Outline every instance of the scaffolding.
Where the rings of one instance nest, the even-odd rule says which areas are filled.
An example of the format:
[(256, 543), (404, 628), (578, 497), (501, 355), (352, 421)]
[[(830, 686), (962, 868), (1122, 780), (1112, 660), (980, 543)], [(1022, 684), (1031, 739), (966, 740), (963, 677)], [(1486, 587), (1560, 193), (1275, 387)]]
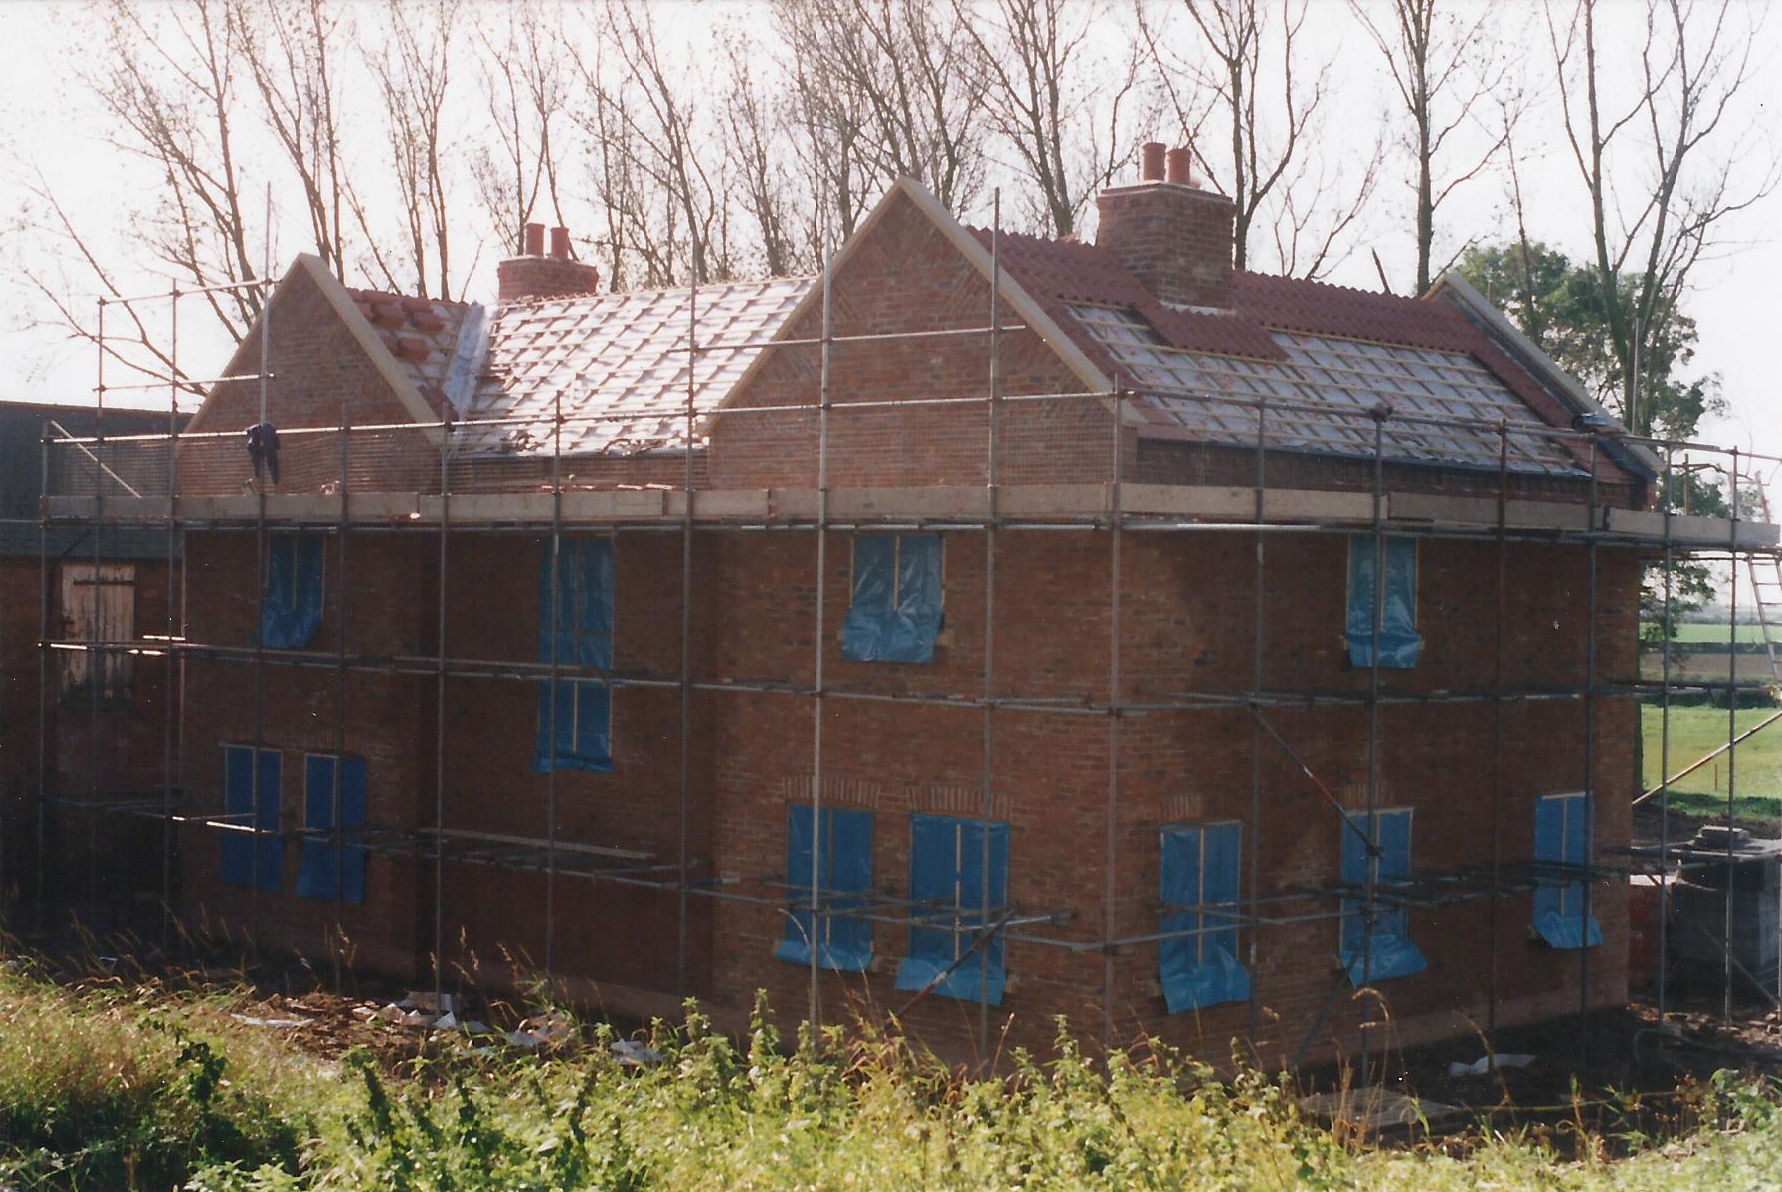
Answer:
[[(1000, 357), (1009, 335), (1030, 332), (1003, 297), (1000, 218), (989, 234), (988, 308), (977, 326), (837, 335), (831, 319), (835, 253), (827, 252), (818, 286), (819, 336), (700, 340), (697, 283), (689, 291), (677, 484), (592, 489), (566, 474), (565, 430), (633, 417), (554, 407), (542, 483), (516, 487), (461, 444), (533, 421), (503, 417), (357, 425), (278, 428), (289, 467), (309, 468), (311, 493), (214, 492), (184, 482), (226, 454), (239, 475), (240, 431), (182, 430), (180, 397), (214, 383), (257, 386), (260, 423), (269, 415), (273, 302), (263, 303), (258, 372), (205, 382), (185, 381), (177, 369), (179, 302), (203, 290), (100, 300), (97, 313), (99, 425), (91, 438), (46, 437), (41, 515), (36, 924), (46, 921), (46, 814), (59, 808), (87, 817), (93, 866), (89, 911), (97, 911), (98, 822), (103, 815), (139, 816), (160, 824), (163, 928), (172, 932), (175, 833), (186, 828), (317, 843), (334, 850), (334, 928), (341, 928), (345, 851), (410, 857), (431, 867), (432, 985), (447, 989), (448, 865), (542, 873), (543, 972), (556, 973), (560, 881), (589, 881), (674, 895), (676, 996), (688, 995), (691, 900), (725, 900), (807, 917), (815, 936), (838, 918), (947, 932), (959, 939), (953, 968), (992, 942), (1102, 956), (1102, 1040), (1116, 1043), (1116, 965), (1166, 941), (1239, 930), (1254, 974), (1271, 928), (1358, 916), (1366, 939), (1383, 912), (1472, 901), (1490, 903), (1489, 1035), (1497, 1031), (1502, 900), (1543, 888), (1581, 886), (1580, 927), (1596, 885), (1638, 872), (1672, 873), (1668, 778), (1654, 788), (1664, 834), (1655, 853), (1613, 855), (1595, 846), (1598, 700), (1659, 702), (1661, 774), (1670, 775), (1670, 699), (1684, 693), (1724, 696), (1729, 706), (1726, 826), (1734, 824), (1737, 649), (1722, 680), (1674, 681), (1667, 647), (1660, 679), (1603, 679), (1598, 670), (1598, 550), (1633, 549), (1662, 565), (1665, 622), (1672, 620), (1672, 568), (1680, 557), (1724, 563), (1776, 558), (1775, 532), (1740, 515), (1750, 469), (1782, 459), (1693, 442), (1372, 410), (1365, 488), (1324, 491), (1271, 484), (1269, 418), (1331, 412), (1326, 402), (1193, 397), (1251, 411), (1250, 485), (1220, 488), (1139, 481), (1129, 406), (1153, 394), (1122, 382), (1103, 392), (1004, 392)], [(583, 681), (673, 694), (679, 701), (676, 849), (670, 854), (562, 837), (553, 730), (541, 837), (494, 834), (448, 823), (449, 686), (465, 678), (547, 686)], [(434, 692), (432, 821), (407, 828), (343, 826), (341, 765), (334, 765), (329, 828), (263, 827), (257, 761), (247, 813), (192, 795), (185, 773), (187, 673), (197, 665), (251, 670), (255, 758), (264, 747), (267, 676), (287, 668), (332, 672), (335, 758), (347, 756), (348, 678), (359, 673), (431, 680)], [(1373, 543), (1373, 642), (1383, 633), (1387, 536), (1471, 541), (1495, 546), (1493, 682), (1470, 690), (1418, 690), (1391, 685), (1373, 648), (1363, 690), (1271, 686), (1266, 609), (1272, 542), (1279, 536), (1365, 536)], [(821, 872), (826, 708), (844, 702), (976, 710), (981, 724), (980, 872), (976, 909), (881, 894), (832, 901)], [(670, 671), (586, 665), (476, 657), (450, 639), (449, 576), (460, 534), (530, 534), (545, 539), (554, 575), (566, 534), (676, 534), (680, 553), (678, 665)], [(1235, 903), (1155, 904), (1157, 912), (1193, 912), (1194, 926), (1132, 935), (1118, 925), (1124, 722), (1152, 713), (1230, 711), (1248, 719), (1251, 756), (1241, 895)], [(826, 672), (828, 545), (832, 532), (921, 531), (981, 539), (984, 578), (981, 690), (923, 691), (834, 682)], [(995, 904), (990, 880), (999, 714), (1101, 720), (1108, 758), (1101, 921), (1076, 930), (1077, 906)], [(691, 741), (695, 696), (744, 694), (809, 710), (812, 872), (725, 874), (694, 851)], [(1141, 689), (1124, 676), (1123, 550), (1129, 534), (1232, 535), (1252, 541), (1249, 686), (1236, 689)], [(1378, 832), (1383, 708), (1453, 704), (1491, 707), (1491, 837), (1488, 862), (1384, 878)], [(1107, 669), (1094, 694), (1011, 693), (998, 677), (998, 544), (1004, 534), (1091, 531), (1109, 548)], [(698, 535), (735, 532), (812, 535), (815, 568), (810, 679), (752, 680), (696, 674), (693, 652)], [(293, 527), (334, 537), (334, 647), (286, 649), (195, 640), (189, 633), (186, 534), (251, 530), (258, 576), (265, 574), (270, 532)], [(158, 793), (107, 789), (98, 748), (98, 683), (91, 683), (92, 755), (84, 794), (51, 782), (48, 706), (52, 660), (62, 651), (157, 660), (165, 677), (162, 784)], [(1511, 855), (1501, 833), (1507, 709), (1554, 702), (1581, 709), (1585, 863)], [(51, 527), (84, 527), (97, 568), (104, 526), (163, 530), (169, 599), (164, 633), (103, 641), (94, 621), (79, 638), (51, 632)], [(832, 483), (832, 448), (838, 419), (931, 410), (984, 430), (981, 484), (863, 488)], [(1576, 547), (1586, 556), (1583, 684), (1511, 683), (1505, 653), (1514, 544)], [(349, 540), (365, 534), (434, 538), (438, 589), (433, 653), (369, 653), (349, 639)], [(1275, 883), (1263, 868), (1265, 756), (1284, 756), (1366, 852), (1362, 880)], [(984, 396), (836, 400), (835, 347), (927, 338), (983, 342)], [(173, 365), (154, 382), (168, 393), (167, 435), (105, 435), (107, 308), (166, 301)], [(702, 484), (705, 440), (726, 419), (803, 420), (815, 444), (813, 485), (767, 491)], [(1101, 477), (1008, 481), (1011, 412), (1034, 404), (1105, 411), (1108, 433)], [(1389, 483), (1388, 425), (1433, 425), (1494, 437), (1498, 466), (1475, 477), (1485, 496), (1434, 498)], [(814, 403), (701, 406), (694, 375), (704, 354), (803, 347), (818, 353)], [(1277, 710), (1358, 709), (1365, 717), (1365, 799), (1344, 803), (1274, 721)], [(1583, 460), (1571, 500), (1527, 500), (1510, 459), (1520, 438), (1565, 444)], [(1627, 509), (1598, 492), (1599, 460), (1637, 446), (1659, 458), (1657, 511)], [(1676, 477), (1716, 468), (1733, 505), (1725, 520), (1676, 512)], [(989, 965), (978, 964), (978, 1054), (989, 1055), (992, 1034)], [(249, 945), (260, 934), (261, 849), (254, 847), (247, 893)], [(823, 1021), (821, 948), (810, 946), (808, 1021)], [(1304, 1056), (1347, 980), (1341, 971), (1294, 1059)], [(1589, 1015), (1591, 949), (1578, 949), (1578, 1014)], [(1733, 960), (1724, 936), (1726, 1013), (1731, 1016)], [(1250, 993), (1247, 1032), (1258, 1036), (1262, 997)], [(1662, 912), (1658, 1001), (1667, 1007)], [(1361, 947), (1361, 985), (1371, 983), (1372, 947)], [(955, 970), (947, 969), (914, 995), (919, 1001)], [(1735, 593), (1728, 620), (1728, 643), (1737, 638)], [(260, 621), (265, 585), (257, 584), (252, 615)]]

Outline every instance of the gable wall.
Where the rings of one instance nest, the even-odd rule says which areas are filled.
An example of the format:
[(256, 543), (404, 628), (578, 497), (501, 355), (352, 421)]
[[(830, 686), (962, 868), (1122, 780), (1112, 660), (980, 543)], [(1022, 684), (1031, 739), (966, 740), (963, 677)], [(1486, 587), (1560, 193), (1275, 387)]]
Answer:
[[(341, 475), (342, 446), (338, 433), (302, 434), (296, 428), (407, 426), (415, 418), (342, 321), (342, 316), (300, 263), (276, 294), (271, 309), (267, 419), (280, 430), (281, 482), (267, 491), (302, 493), (330, 491)], [(204, 436), (181, 443), (179, 466), (181, 493), (240, 493), (253, 474), (240, 432), (259, 420), (260, 382), (243, 381), (218, 384), (188, 430)], [(347, 475), (352, 488), (417, 491), (437, 487), (438, 451), (424, 431), (400, 430), (354, 432), (347, 443)], [(261, 326), (256, 325), (238, 351), (239, 373), (259, 374)]]
[[(831, 343), (828, 481), (834, 486), (981, 485), (985, 482), (986, 411), (979, 405), (849, 409), (854, 403), (983, 397), (990, 391), (987, 336)], [(854, 245), (831, 281), (831, 334), (836, 336), (987, 327), (989, 320), (989, 282), (906, 195), (895, 193), (885, 214)], [(821, 348), (813, 344), (774, 349), (712, 425), (712, 476), (717, 487), (816, 487)], [(1105, 406), (1095, 399), (1007, 403), (1000, 414), (998, 480), (1009, 484), (1105, 480), (1111, 469), (1110, 421)], [(1003, 396), (1078, 393), (1083, 384), (1035, 332), (1023, 330), (1002, 335), (998, 389)], [(783, 334), (792, 340), (821, 337), (822, 321), (820, 296)], [(746, 413), (751, 407), (810, 406), (809, 412)], [(1019, 322), (1005, 303), (1003, 326)]]

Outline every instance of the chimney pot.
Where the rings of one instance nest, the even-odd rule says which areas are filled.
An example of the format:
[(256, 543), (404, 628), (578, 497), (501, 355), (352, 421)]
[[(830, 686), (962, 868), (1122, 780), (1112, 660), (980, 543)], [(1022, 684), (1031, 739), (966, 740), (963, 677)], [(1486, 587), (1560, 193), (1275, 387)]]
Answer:
[(1141, 147), (1142, 163), (1141, 178), (1145, 181), (1160, 181), (1164, 179), (1166, 146), (1160, 142), (1152, 141), (1144, 143)]
[(560, 260), (570, 260), (570, 241), (568, 229), (559, 225), (551, 229), (550, 242), (550, 256)]
[(1166, 156), (1166, 180), (1171, 183), (1187, 186), (1194, 185), (1191, 170), (1191, 150), (1187, 147), (1168, 149)]
[(545, 226), (541, 223), (529, 222), (524, 225), (523, 248), (523, 256), (544, 256), (544, 240)]

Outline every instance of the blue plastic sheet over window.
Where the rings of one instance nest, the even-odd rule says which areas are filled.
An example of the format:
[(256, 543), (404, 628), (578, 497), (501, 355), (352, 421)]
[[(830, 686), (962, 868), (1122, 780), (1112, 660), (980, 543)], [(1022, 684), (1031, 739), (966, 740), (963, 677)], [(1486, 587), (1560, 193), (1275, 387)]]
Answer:
[[(1555, 949), (1575, 949), (1602, 944), (1601, 930), (1594, 916), (1585, 913), (1585, 886), (1581, 880), (1560, 885), (1543, 885), (1536, 888), (1533, 900), (1533, 926), (1538, 936)], [(1582, 865), (1588, 864), (1585, 817), (1588, 811), (1585, 793), (1546, 796), (1536, 802), (1535, 860)]]
[[(871, 886), (873, 816), (868, 812), (853, 809), (823, 808), (818, 821), (822, 829), (818, 854), (818, 889), (824, 907), (839, 909), (860, 907)], [(864, 972), (872, 955), (871, 925), (866, 919), (820, 915), (818, 966), (841, 971)], [(787, 881), (794, 899), (802, 904), (810, 899), (813, 855), (813, 809), (808, 806), (788, 807), (787, 846)], [(808, 965), (811, 959), (814, 915), (808, 910), (787, 911), (784, 937), (773, 953), (777, 959)]]
[[(1379, 664), (1382, 668), (1410, 668), (1416, 666), (1421, 642), (1415, 628), (1417, 557), (1415, 539), (1400, 537), (1385, 537), (1384, 598), (1381, 608)], [(1360, 667), (1373, 665), (1374, 583), (1375, 578), (1374, 539), (1367, 535), (1354, 535), (1349, 539), (1348, 590), (1345, 635), (1351, 664)]]
[(267, 648), (300, 649), (308, 644), (322, 617), (324, 536), (311, 533), (277, 532), (267, 536), (266, 569), (261, 593), (259, 643)]
[(1241, 825), (1232, 823), (1164, 828), (1161, 834), (1160, 897), (1166, 908), (1159, 928), (1163, 933), (1197, 931), (1203, 934), (1178, 936), (1160, 941), (1159, 976), (1168, 1009), (1172, 1013), (1250, 997), (1249, 973), (1238, 960), (1238, 932), (1234, 920), (1222, 911), (1236, 912), (1239, 886)]
[[(224, 746), (223, 751), (225, 821), (233, 827), (253, 827), (270, 833), (280, 828), (280, 793), (283, 761), (279, 750), (260, 749), (256, 768), (254, 749), (246, 746)], [(277, 891), (282, 888), (283, 841), (278, 835), (253, 835), (244, 831), (227, 830), (221, 833), (221, 879), (227, 883)], [(256, 771), (258, 779), (257, 801), (255, 789)]]
[[(1352, 984), (1358, 986), (1422, 971), (1428, 963), (1419, 949), (1408, 938), (1408, 913), (1405, 907), (1376, 897), (1371, 932), (1366, 921), (1366, 900), (1360, 897), (1344, 898), (1344, 913), (1341, 923), (1341, 960)], [(1376, 889), (1386, 889), (1410, 877), (1410, 810), (1380, 811), (1374, 817), (1379, 856)], [(1364, 837), (1369, 827), (1366, 813), (1350, 813), (1342, 830), (1341, 872), (1344, 882), (1361, 884), (1367, 881), (1368, 860)]]
[[(554, 569), (550, 539), (543, 543), (539, 592), (539, 661), (569, 666), (611, 668), (612, 652), (613, 562), (609, 537), (562, 537)], [(539, 683), (537, 736), (533, 769), (538, 773), (567, 769), (607, 772), (611, 770), (609, 685), (601, 681), (560, 677)]]
[(356, 843), (366, 819), (366, 763), (362, 757), (340, 759), (327, 755), (311, 755), (305, 759), (305, 828), (314, 831), (328, 831), (334, 827), (336, 773), (339, 777), (340, 839), (306, 838), (302, 844), (296, 894), (305, 897), (331, 899), (338, 893), (343, 901), (359, 905), (364, 899), (366, 863), (364, 846)]
[(985, 929), (997, 922), (1005, 910), (1008, 854), (1008, 824), (996, 822), (989, 823), (988, 908), (985, 904), (984, 827), (982, 821), (921, 814), (911, 815), (910, 898), (918, 904), (913, 912), (935, 925), (910, 928), (907, 957), (900, 961), (895, 983), (898, 990), (927, 991), (951, 998), (1000, 1004), (1004, 987), (1003, 946), (999, 935), (973, 947)]
[(857, 534), (854, 539), (851, 604), (842, 629), (843, 657), (858, 661), (930, 663), (942, 617), (941, 590), (942, 545), (938, 534)]

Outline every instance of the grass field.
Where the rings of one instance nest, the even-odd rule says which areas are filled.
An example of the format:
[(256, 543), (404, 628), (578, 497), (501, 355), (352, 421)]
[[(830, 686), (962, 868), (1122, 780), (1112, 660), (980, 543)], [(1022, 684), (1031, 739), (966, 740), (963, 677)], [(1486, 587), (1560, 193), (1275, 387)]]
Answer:
[(1042, 1063), (1018, 1056), (1008, 1080), (970, 1081), (948, 1072), (892, 1035), (845, 1043), (833, 1034), (818, 1048), (787, 1055), (764, 1016), (744, 1046), (713, 1033), (698, 1016), (651, 1035), (661, 1061), (646, 1067), (621, 1066), (597, 1027), (590, 1046), (547, 1055), (474, 1047), (447, 1032), (412, 1059), (378, 1061), (362, 1050), (331, 1061), (301, 1051), (278, 1033), (234, 1018), (228, 994), (198, 997), (109, 984), (76, 991), (20, 971), (0, 972), (0, 1188), (289, 1191), (316, 1189), (748, 1192), (921, 1189), (965, 1191), (1322, 1189), (1625, 1192), (1773, 1187), (1782, 1146), (1782, 1105), (1774, 1080), (1725, 1073), (1676, 1093), (1663, 1137), (1598, 1131), (1577, 1112), (1563, 1129), (1482, 1125), (1464, 1147), (1367, 1148), (1299, 1116), (1290, 1084), (1253, 1072), (1222, 1082), (1205, 1068), (1154, 1049), (1140, 1058), (1093, 1065), (1065, 1041), (1057, 1059)]
[[(1728, 636), (1727, 626), (1723, 623), (1679, 623), (1677, 627), (1676, 640), (1683, 644), (1726, 643)], [(1763, 641), (1762, 627), (1755, 623), (1742, 623), (1737, 626), (1737, 641), (1754, 643)]]
[[(1738, 795), (1734, 814), (1741, 818), (1775, 819), (1782, 810), (1782, 719), (1730, 751)], [(1674, 707), (1670, 714), (1669, 769), (1674, 775), (1728, 740), (1728, 716), (1726, 710), (1707, 707)], [(1729, 771), (1729, 754), (1725, 754), (1678, 781), (1670, 793), (1671, 808), (1693, 815), (1713, 816), (1724, 813)], [(1656, 706), (1642, 707), (1644, 763), (1643, 788), (1651, 788), (1660, 781), (1662, 710)], [(1736, 732), (1744, 732), (1781, 708), (1749, 708), (1736, 711)]]

